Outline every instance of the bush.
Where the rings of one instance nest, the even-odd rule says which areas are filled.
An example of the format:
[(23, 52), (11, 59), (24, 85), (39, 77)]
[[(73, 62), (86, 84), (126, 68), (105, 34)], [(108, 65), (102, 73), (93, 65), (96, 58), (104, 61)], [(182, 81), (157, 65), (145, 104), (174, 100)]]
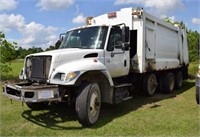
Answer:
[(15, 47), (16, 49), (16, 44), (15, 42), (11, 43), (9, 42), (5, 39), (5, 35), (1, 32), (0, 33), (0, 53), (1, 51), (0, 62), (1, 62), (0, 65), (0, 71), (3, 73), (7, 73), (11, 71), (13, 69), (10, 66), (10, 64), (6, 64), (6, 62), (10, 61), (16, 58), (16, 52)]

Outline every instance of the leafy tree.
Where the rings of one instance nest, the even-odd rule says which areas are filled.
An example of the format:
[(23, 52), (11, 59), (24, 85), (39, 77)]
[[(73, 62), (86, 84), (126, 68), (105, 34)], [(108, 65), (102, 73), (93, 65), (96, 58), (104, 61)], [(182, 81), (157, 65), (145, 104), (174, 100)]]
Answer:
[(0, 33), (1, 38), (0, 36), (0, 44), (1, 58), (1, 62), (7, 62), (12, 60), (16, 58), (16, 54), (14, 53), (16, 53), (15, 48), (16, 50), (16, 43), (14, 42), (12, 43), (8, 42), (5, 38), (3, 33), (3, 35), (1, 34)]
[(43, 52), (43, 49), (39, 47), (40, 48), (37, 48), (33, 47), (28, 49), (28, 50), (21, 47), (19, 47), (16, 51), (17, 58), (19, 58), (24, 59), (27, 55), (36, 53), (41, 52)]
[(27, 50), (21, 47), (19, 47), (16, 52), (17, 56), (17, 58), (22, 59), (24, 59), (28, 54)]
[(46, 51), (55, 50), (55, 47), (53, 46), (49, 46), (46, 50)]
[(59, 48), (61, 43), (61, 41), (59, 39), (55, 44), (55, 46), (48, 46), (50, 47), (45, 50), (47, 51), (54, 50)]
[(162, 19), (164, 20), (164, 21), (168, 23), (173, 25), (173, 21), (168, 17)]
[(189, 50), (189, 60), (192, 61), (197, 61), (198, 59), (198, 51), (199, 51), (198, 47), (200, 36), (200, 34), (196, 31), (189, 30), (187, 33), (188, 48)]
[(174, 25), (178, 25), (180, 28), (185, 29), (186, 29), (186, 28), (185, 24), (181, 21), (182, 22), (174, 21), (168, 17), (164, 18), (163, 20), (169, 23), (170, 24)]
[(43, 52), (43, 49), (41, 48), (37, 48), (33, 46), (33, 47), (28, 49), (27, 53), (30, 54), (38, 53), (39, 52)]
[(60, 47), (61, 43), (61, 41), (59, 39), (55, 44), (55, 49), (58, 49)]
[(16, 49), (15, 51), (17, 43), (13, 42), (13, 43), (8, 42), (5, 38), (5, 36), (1, 31), (0, 33), (0, 50), (1, 54), (0, 59), (0, 70), (3, 74), (4, 72), (6, 73), (12, 70), (9, 64), (6, 64), (6, 62), (10, 61), (16, 58)]

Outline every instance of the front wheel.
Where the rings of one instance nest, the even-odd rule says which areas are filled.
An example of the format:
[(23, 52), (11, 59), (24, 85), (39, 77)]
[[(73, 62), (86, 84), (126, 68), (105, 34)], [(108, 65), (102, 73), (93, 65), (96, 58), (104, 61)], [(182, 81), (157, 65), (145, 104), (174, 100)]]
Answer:
[(98, 119), (100, 111), (101, 103), (101, 96), (99, 87), (97, 83), (88, 83), (90, 84), (85, 84), (82, 86), (81, 86), (76, 99), (76, 105), (75, 107), (78, 118), (79, 123), (80, 123), (84, 126), (90, 126), (96, 123)]

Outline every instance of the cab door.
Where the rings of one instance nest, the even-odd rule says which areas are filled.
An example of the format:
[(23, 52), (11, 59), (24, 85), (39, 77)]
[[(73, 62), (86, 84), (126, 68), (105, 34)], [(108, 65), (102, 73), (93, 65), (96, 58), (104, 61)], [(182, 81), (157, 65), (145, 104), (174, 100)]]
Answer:
[(119, 77), (123, 76), (128, 75), (129, 71), (130, 63), (129, 54), (129, 50), (126, 51), (122, 50), (122, 29), (121, 31), (120, 27), (113, 27), (110, 29), (110, 33), (109, 37), (108, 42), (105, 53), (105, 64), (108, 70), (113, 78), (115, 77)]

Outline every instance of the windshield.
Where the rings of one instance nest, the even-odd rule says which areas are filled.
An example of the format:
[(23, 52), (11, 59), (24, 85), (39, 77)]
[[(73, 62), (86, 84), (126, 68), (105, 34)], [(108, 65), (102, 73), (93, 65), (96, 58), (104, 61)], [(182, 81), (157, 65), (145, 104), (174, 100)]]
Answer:
[(91, 49), (103, 49), (104, 47), (105, 40), (108, 28), (109, 27), (103, 26), (99, 27), (98, 25), (98, 27), (94, 27), (84, 28), (74, 30), (67, 32), (67, 33), (64, 39), (61, 44), (60, 48), (74, 48)]

